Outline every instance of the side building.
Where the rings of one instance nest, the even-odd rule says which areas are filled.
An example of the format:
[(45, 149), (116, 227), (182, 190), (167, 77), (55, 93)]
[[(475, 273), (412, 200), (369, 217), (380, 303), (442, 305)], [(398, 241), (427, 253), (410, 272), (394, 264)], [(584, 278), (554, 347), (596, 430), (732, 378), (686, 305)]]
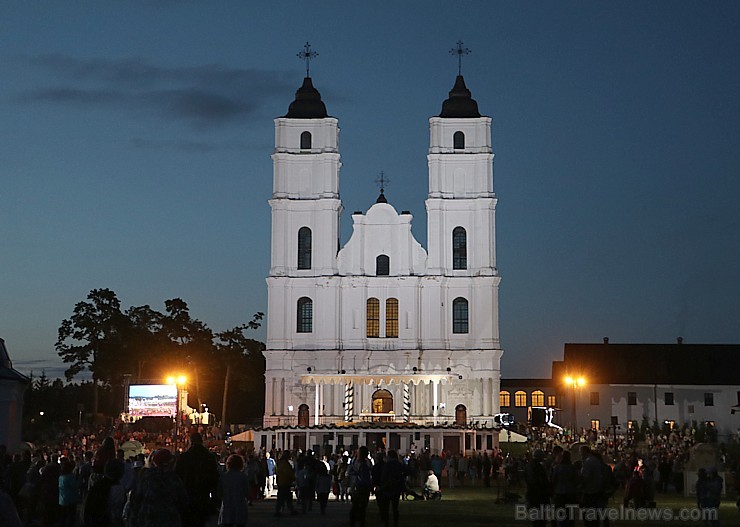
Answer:
[(496, 267), (493, 172), (490, 117), (481, 116), (462, 76), (458, 76), (439, 116), (430, 118), (427, 203), (427, 250), (412, 236), (412, 215), (407, 211), (396, 212), (383, 190), (367, 212), (352, 213), (353, 233), (343, 248), (340, 242), (340, 161), (338, 120), (330, 116), (310, 77), (306, 77), (286, 115), (275, 120), (274, 181), (272, 199), (272, 240), (268, 290), (265, 415), (262, 428), (256, 431), (258, 447), (334, 449), (366, 444), (372, 448), (469, 450), (491, 448), (498, 439), (492, 416), (499, 412), (500, 348), (498, 314), (499, 273)]
[[(607, 429), (615, 419), (623, 431), (641, 425), (645, 419), (651, 425), (674, 427), (695, 422), (709, 424), (717, 431), (720, 441), (738, 437), (740, 427), (740, 345), (702, 344), (684, 344), (680, 338), (676, 344), (614, 344), (605, 339), (603, 343), (589, 344), (564, 344), (564, 360), (552, 362), (552, 382), (558, 389), (561, 408), (560, 416), (565, 426), (590, 429)], [(571, 380), (582, 379), (580, 383)]]
[(13, 368), (4, 340), (0, 337), (0, 445), (5, 445), (11, 453), (16, 452), (20, 445), (22, 424), (24, 392), (31, 382), (28, 378)]

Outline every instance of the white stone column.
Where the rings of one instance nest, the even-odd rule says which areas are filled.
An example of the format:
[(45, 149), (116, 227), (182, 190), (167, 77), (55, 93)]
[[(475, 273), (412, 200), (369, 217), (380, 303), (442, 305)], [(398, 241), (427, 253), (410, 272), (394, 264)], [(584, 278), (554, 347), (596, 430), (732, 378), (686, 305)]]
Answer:
[[(317, 382), (315, 385), (315, 400), (314, 423), (315, 425), (319, 425), (319, 417), (321, 412), (320, 403), (320, 384)], [(307, 444), (307, 449), (309, 448)]]
[(438, 381), (432, 381), (433, 397), (433, 420), (435, 427), (438, 423), (438, 417), (439, 413), (438, 404)]

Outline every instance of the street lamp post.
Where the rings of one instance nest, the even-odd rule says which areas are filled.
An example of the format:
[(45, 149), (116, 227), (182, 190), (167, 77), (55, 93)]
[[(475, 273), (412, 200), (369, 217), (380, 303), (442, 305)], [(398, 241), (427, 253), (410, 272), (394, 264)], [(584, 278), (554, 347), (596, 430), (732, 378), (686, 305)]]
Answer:
[(176, 376), (169, 376), (167, 379), (167, 384), (175, 384), (176, 388), (176, 426), (175, 451), (176, 453), (179, 447), (180, 423), (182, 411), (181, 391), (181, 387), (184, 386), (187, 381), (186, 375), (178, 375)]
[(574, 437), (576, 437), (577, 433), (577, 406), (576, 402), (577, 396), (577, 388), (586, 384), (585, 378), (581, 376), (573, 376), (569, 375), (564, 378), (565, 385), (572, 387), (572, 426)]

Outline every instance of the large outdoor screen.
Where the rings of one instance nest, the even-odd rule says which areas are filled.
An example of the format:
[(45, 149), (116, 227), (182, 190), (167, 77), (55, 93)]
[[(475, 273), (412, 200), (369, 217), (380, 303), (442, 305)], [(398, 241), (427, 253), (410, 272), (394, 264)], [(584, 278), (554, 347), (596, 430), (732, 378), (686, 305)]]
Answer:
[(162, 416), (171, 416), (177, 414), (177, 386), (166, 384), (164, 385), (131, 385), (129, 389), (129, 414), (133, 417)]

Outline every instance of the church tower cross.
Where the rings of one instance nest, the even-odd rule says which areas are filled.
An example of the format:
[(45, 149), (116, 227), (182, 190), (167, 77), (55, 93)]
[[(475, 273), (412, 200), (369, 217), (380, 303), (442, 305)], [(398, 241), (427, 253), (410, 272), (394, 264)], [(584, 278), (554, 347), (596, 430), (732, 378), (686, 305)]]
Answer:
[(303, 49), (297, 55), (298, 58), (306, 61), (306, 77), (310, 77), (310, 61), (318, 56), (318, 52), (311, 50), (311, 46), (309, 42), (306, 42)]
[(449, 53), (452, 55), (456, 55), (458, 60), (458, 75), (461, 75), (461, 71), (462, 57), (471, 53), (471, 49), (464, 47), (463, 41), (457, 41), (457, 47), (450, 50)]

